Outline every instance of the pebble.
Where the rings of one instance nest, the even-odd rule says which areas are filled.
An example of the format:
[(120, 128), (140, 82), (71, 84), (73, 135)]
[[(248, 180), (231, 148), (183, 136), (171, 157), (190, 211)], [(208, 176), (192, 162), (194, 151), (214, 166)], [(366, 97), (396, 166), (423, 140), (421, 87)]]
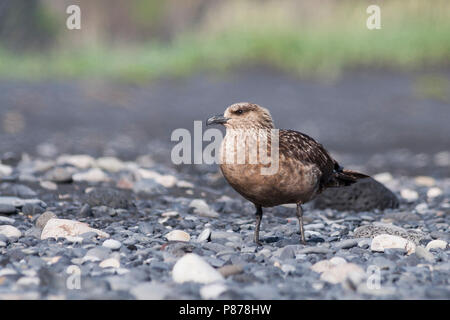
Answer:
[(429, 242), (426, 246), (426, 250), (431, 251), (429, 250), (438, 249), (446, 250), (447, 246), (447, 242), (443, 240), (439, 240), (433, 240)]
[[(68, 183), (72, 182), (74, 172), (76, 171), (72, 168), (68, 167), (57, 167), (47, 172), (44, 176), (46, 180), (57, 183)], [(52, 188), (53, 186), (49, 187)]]
[(2, 268), (4, 269), (0, 269), (0, 277), (2, 277), (10, 275), (16, 275), (17, 273), (14, 269), (8, 268)]
[(12, 167), (0, 163), (0, 177), (5, 176), (9, 176), (11, 175), (13, 171)]
[(326, 226), (322, 223), (316, 223), (314, 224), (306, 224), (304, 227), (305, 230), (309, 230), (313, 229), (311, 230), (318, 229), (322, 229)]
[(68, 164), (76, 167), (80, 169), (86, 169), (91, 167), (95, 165), (95, 159), (92, 157), (88, 155), (63, 155), (57, 158), (57, 164), (61, 165), (65, 165)]
[(205, 228), (199, 235), (196, 240), (198, 242), (206, 242), (211, 240), (211, 234), (212, 232), (210, 228)]
[(188, 253), (178, 260), (174, 266), (172, 271), (172, 275), (173, 279), (176, 283), (193, 282), (201, 283), (206, 284), (224, 280), (223, 276), (217, 270), (212, 267), (207, 263), (199, 256), (192, 253)]
[(38, 229), (43, 230), (48, 221), (51, 219), (57, 218), (56, 214), (50, 211), (47, 211), (43, 213), (36, 219), (36, 223), (35, 224)]
[(178, 241), (189, 242), (190, 240), (190, 235), (187, 233), (181, 230), (174, 230), (165, 235), (165, 238), (170, 241)]
[(343, 240), (335, 244), (336, 249), (348, 249), (354, 247), (358, 245), (358, 240), (356, 239), (346, 239), (348, 240)]
[(22, 236), (22, 232), (17, 228), (13, 226), (9, 225), (0, 225), (0, 235), (2, 235), (8, 238), (8, 239), (15, 238), (19, 238)]
[(409, 202), (413, 202), (419, 199), (419, 194), (415, 191), (411, 189), (402, 189), (400, 193), (403, 199), (404, 199)]
[(357, 282), (361, 279), (365, 277), (365, 273), (363, 269), (359, 266), (353, 263), (344, 262), (346, 263), (340, 263), (322, 273), (320, 279), (333, 284), (342, 283), (347, 279), (351, 277), (353, 282)]
[(108, 239), (104, 241), (102, 245), (103, 246), (110, 249), (114, 250), (118, 250), (122, 245), (121, 242), (113, 239)]
[(309, 247), (302, 249), (297, 252), (299, 254), (314, 254), (312, 253), (321, 254), (328, 254), (334, 252), (330, 249), (325, 247), (315, 246), (313, 247)]
[(107, 171), (112, 172), (118, 172), (124, 169), (125, 168), (125, 164), (120, 160), (116, 158), (112, 157), (101, 157), (96, 160), (96, 165), (100, 168)]
[(164, 212), (160, 215), (162, 216), (165, 217), (174, 217), (179, 215), (180, 214), (176, 211), (166, 211), (168, 212)]
[(108, 181), (109, 179), (108, 175), (104, 173), (101, 169), (97, 168), (92, 168), (85, 172), (73, 174), (73, 180), (79, 182), (79, 181), (92, 182), (101, 182)]
[(407, 253), (409, 255), (415, 252), (416, 245), (412, 242), (399, 236), (395, 236), (387, 234), (382, 234), (374, 237), (371, 244), (371, 251), (383, 252), (387, 249), (391, 248), (398, 249), (404, 249)]
[(163, 186), (166, 188), (171, 188), (175, 186), (177, 182), (177, 180), (175, 176), (169, 175), (162, 175), (155, 171), (144, 169), (139, 169), (138, 172), (138, 176), (142, 179), (150, 179)]
[(149, 282), (145, 282), (133, 287), (130, 292), (139, 300), (162, 300), (166, 298), (166, 296), (170, 294), (172, 290), (166, 285), (162, 283), (154, 281)]
[(332, 259), (326, 260), (322, 260), (316, 263), (310, 267), (310, 269), (318, 273), (322, 273), (331, 269), (340, 264), (343, 264), (347, 262), (344, 258), (338, 257), (333, 257)]
[(40, 283), (40, 279), (37, 277), (22, 277), (17, 281), (17, 285), (22, 286), (38, 286)]
[(108, 248), (102, 247), (95, 247), (89, 250), (88, 250), (82, 260), (85, 261), (100, 261), (108, 259), (110, 254), (110, 250)]
[(190, 202), (189, 207), (193, 209), (193, 213), (200, 216), (214, 218), (219, 217), (219, 214), (210, 208), (208, 204), (202, 199), (195, 199)]
[(40, 184), (41, 187), (48, 190), (54, 191), (58, 189), (58, 188), (57, 184), (51, 181), (41, 181)]
[(428, 212), (429, 210), (428, 205), (425, 203), (421, 203), (419, 204), (415, 207), (415, 211), (420, 214), (424, 214)]
[(120, 266), (120, 261), (114, 258), (109, 258), (104, 260), (98, 265), (102, 268), (119, 268)]
[(436, 183), (435, 179), (431, 177), (427, 176), (416, 176), (414, 180), (417, 185), (422, 186), (431, 187), (435, 185)]
[(433, 254), (431, 253), (425, 248), (421, 246), (417, 246), (416, 249), (415, 254), (420, 258), (422, 258), (426, 260), (427, 262), (434, 263), (436, 259), (435, 258)]
[(441, 189), (437, 187), (431, 187), (427, 192), (427, 197), (430, 198), (435, 198), (441, 196), (443, 193)]
[(12, 214), (16, 213), (17, 210), (15, 206), (11, 204), (5, 203), (0, 203), (0, 214)]
[(218, 269), (219, 273), (222, 274), (223, 277), (227, 277), (238, 274), (242, 273), (244, 270), (242, 265), (230, 264), (232, 265), (229, 265), (223, 266)]
[(179, 188), (192, 188), (190, 189), (194, 188), (194, 184), (190, 182), (182, 180), (181, 180), (177, 182), (176, 185)]
[(14, 224), (15, 220), (15, 219), (7, 217), (1, 216), (0, 217), (0, 224), (10, 224), (10, 225)]
[(200, 294), (202, 298), (207, 300), (210, 299), (215, 299), (219, 298), (220, 295), (228, 290), (227, 286), (221, 283), (212, 283), (214, 284), (209, 284), (204, 286), (200, 288)]
[(133, 184), (133, 191), (137, 194), (143, 193), (146, 194), (161, 194), (165, 193), (165, 191), (163, 187), (152, 179), (142, 179)]
[(41, 240), (49, 238), (57, 238), (61, 237), (64, 238), (78, 236), (88, 232), (94, 232), (100, 237), (108, 238), (109, 234), (99, 230), (89, 227), (88, 224), (72, 220), (64, 219), (60, 219), (55, 218), (48, 220), (41, 234)]
[(373, 175), (372, 177), (379, 182), (384, 184), (389, 182), (393, 180), (393, 176), (388, 172), (384, 172)]

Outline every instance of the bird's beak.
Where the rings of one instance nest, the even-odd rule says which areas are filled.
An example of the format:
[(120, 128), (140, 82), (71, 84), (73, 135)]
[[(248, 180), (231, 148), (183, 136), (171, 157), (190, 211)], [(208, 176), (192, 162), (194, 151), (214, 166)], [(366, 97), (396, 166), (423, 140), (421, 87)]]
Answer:
[(222, 115), (217, 115), (210, 118), (206, 121), (206, 125), (219, 124), (224, 124), (230, 119), (228, 118), (227, 118)]

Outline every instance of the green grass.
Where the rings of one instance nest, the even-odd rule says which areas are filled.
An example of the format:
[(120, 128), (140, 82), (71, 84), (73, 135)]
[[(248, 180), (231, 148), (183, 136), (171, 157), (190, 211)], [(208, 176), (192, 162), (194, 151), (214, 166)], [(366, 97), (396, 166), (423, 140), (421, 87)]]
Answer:
[(382, 22), (382, 29), (371, 31), (365, 28), (365, 15), (353, 16), (346, 21), (342, 20), (344, 16), (337, 17), (335, 23), (328, 21), (325, 26), (308, 25), (297, 28), (291, 26), (269, 25), (265, 26), (250, 24), (244, 28), (240, 25), (226, 27), (214, 32), (194, 32), (182, 34), (170, 43), (152, 42), (119, 48), (108, 48), (107, 46), (87, 47), (80, 49), (55, 50), (44, 55), (36, 54), (17, 55), (0, 49), (0, 77), (11, 79), (80, 78), (102, 78), (130, 82), (142, 82), (161, 77), (183, 76), (202, 71), (223, 72), (247, 64), (260, 64), (272, 66), (297, 75), (334, 77), (347, 67), (363, 66), (413, 70), (429, 66), (447, 65), (450, 60), (450, 21), (445, 14), (437, 17), (417, 16), (400, 18), (387, 16)]

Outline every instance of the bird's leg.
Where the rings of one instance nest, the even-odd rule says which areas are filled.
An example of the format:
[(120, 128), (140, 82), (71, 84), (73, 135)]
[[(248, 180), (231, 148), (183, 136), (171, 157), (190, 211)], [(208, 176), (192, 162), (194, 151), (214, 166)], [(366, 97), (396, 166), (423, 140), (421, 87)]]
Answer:
[(255, 205), (256, 209), (256, 214), (255, 212), (256, 218), (256, 224), (254, 234), (254, 241), (257, 245), (261, 245), (261, 243), (259, 240), (259, 236), (260, 226), (263, 214), (262, 206), (260, 205)]
[(303, 220), (303, 210), (301, 206), (301, 203), (297, 203), (297, 205), (296, 214), (299, 222), (299, 226), (301, 238), (301, 243), (305, 245), (306, 245), (305, 237), (304, 233)]

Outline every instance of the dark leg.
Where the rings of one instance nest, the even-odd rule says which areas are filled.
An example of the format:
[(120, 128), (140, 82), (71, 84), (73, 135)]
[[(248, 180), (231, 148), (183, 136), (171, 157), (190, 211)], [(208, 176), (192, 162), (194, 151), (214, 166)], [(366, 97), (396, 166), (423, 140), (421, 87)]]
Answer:
[(306, 245), (306, 243), (304, 234), (303, 221), (303, 210), (301, 206), (301, 203), (297, 203), (297, 208), (296, 212), (299, 223), (299, 226), (301, 238), (301, 243), (305, 245)]
[(263, 213), (262, 206), (258, 205), (255, 204), (256, 210), (257, 210), (255, 214), (256, 216), (256, 223), (254, 235), (254, 241), (257, 245), (261, 245), (261, 241), (260, 243), (259, 238), (260, 224), (262, 219)]

